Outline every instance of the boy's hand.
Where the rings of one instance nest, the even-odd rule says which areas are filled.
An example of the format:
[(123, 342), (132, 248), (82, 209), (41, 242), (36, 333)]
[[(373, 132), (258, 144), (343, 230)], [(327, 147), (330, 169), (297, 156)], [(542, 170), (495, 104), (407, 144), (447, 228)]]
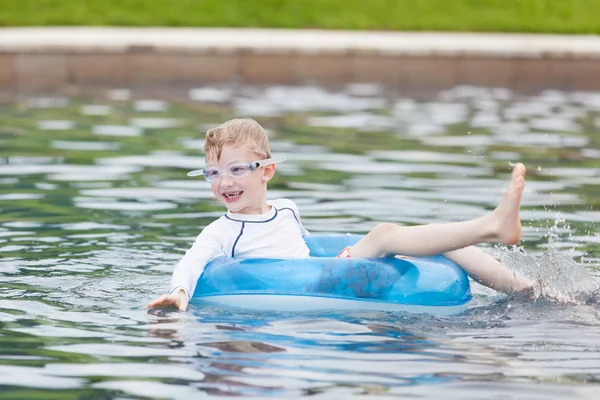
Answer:
[(183, 290), (181, 290), (171, 295), (164, 295), (154, 300), (147, 304), (147, 308), (176, 308), (183, 312), (187, 309), (188, 301), (187, 296)]

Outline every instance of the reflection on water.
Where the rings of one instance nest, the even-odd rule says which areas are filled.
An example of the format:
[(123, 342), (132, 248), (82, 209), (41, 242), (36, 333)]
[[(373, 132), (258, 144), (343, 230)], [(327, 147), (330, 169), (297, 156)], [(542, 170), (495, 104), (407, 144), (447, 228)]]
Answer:
[[(189, 398), (200, 394), (215, 396), (346, 398), (489, 398), (550, 399), (574, 398), (591, 399), (600, 396), (600, 361), (597, 289), (600, 260), (600, 190), (600, 93), (545, 92), (533, 97), (518, 96), (507, 90), (463, 87), (440, 93), (434, 101), (424, 102), (389, 95), (376, 85), (349, 85), (345, 90), (331, 93), (316, 87), (228, 88), (203, 87), (189, 91), (189, 103), (177, 104), (137, 97), (129, 90), (115, 90), (94, 101), (57, 97), (34, 97), (0, 105), (0, 384), (5, 398), (113, 398), (120, 397)], [(182, 313), (143, 309), (143, 304), (166, 289), (173, 266), (201, 229), (224, 212), (204, 180), (186, 178), (185, 173), (202, 165), (203, 131), (233, 116), (253, 116), (265, 125), (272, 139), (273, 153), (286, 158), (270, 188), (270, 197), (289, 197), (298, 203), (307, 229), (319, 233), (364, 232), (381, 220), (411, 225), (476, 217), (495, 205), (505, 186), (512, 162), (523, 161), (529, 168), (523, 204), (524, 237), (519, 249), (485, 248), (537, 281), (537, 302), (505, 297), (474, 284), (475, 297), (467, 314), (449, 318), (372, 312), (314, 314), (252, 313), (205, 307)]]

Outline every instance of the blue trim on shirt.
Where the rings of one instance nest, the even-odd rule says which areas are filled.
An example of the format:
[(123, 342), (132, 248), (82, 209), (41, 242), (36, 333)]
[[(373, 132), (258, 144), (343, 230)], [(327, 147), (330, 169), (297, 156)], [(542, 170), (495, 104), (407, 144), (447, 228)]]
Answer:
[(284, 210), (290, 210), (292, 213), (298, 224), (300, 224), (300, 222), (295, 212), (292, 208), (286, 207), (282, 208), (277, 210), (279, 211)]
[(278, 213), (278, 209), (274, 207), (275, 211), (274, 215), (270, 219), (262, 221), (248, 221), (235, 219), (230, 217), (226, 214), (224, 216), (228, 219), (236, 222), (247, 223), (264, 223), (269, 222), (273, 220), (277, 217)]
[(301, 225), (299, 220), (295, 212), (292, 208), (286, 207), (279, 209), (274, 207), (275, 213), (270, 219), (262, 221), (248, 221), (235, 219), (230, 217), (226, 214), (224, 216), (228, 219), (235, 222), (239, 222), (242, 224), (241, 227), (240, 232), (234, 243), (232, 247), (231, 256), (233, 258), (235, 254), (235, 248), (238, 242), (243, 234), (245, 225), (247, 223), (266, 223), (274, 220), (278, 215), (280, 210), (287, 210), (291, 211), (295, 219), (299, 225)]
[(233, 258), (235, 254), (235, 248), (237, 244), (243, 233), (245, 225), (245, 222), (242, 222), (240, 232), (234, 243), (232, 247), (231, 256)]

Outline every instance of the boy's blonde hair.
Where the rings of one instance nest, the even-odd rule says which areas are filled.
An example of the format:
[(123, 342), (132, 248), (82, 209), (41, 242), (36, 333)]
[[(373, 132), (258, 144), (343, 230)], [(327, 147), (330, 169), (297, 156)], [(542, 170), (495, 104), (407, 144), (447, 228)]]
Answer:
[(213, 157), (219, 160), (221, 156), (222, 149), (225, 144), (244, 145), (249, 145), (249, 149), (266, 159), (271, 157), (269, 140), (265, 131), (262, 126), (252, 119), (246, 118), (242, 119), (235, 119), (228, 121), (217, 127), (207, 130), (204, 148), (207, 158)]

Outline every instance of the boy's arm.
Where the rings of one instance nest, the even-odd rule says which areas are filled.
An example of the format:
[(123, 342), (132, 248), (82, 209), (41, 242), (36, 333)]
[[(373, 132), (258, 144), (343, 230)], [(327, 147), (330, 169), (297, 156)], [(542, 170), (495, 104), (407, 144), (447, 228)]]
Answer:
[(293, 210), (294, 216), (296, 219), (299, 225), (299, 227), (301, 231), (302, 236), (306, 236), (310, 235), (310, 233), (303, 225), (301, 219), (299, 210), (297, 205), (292, 200), (286, 199), (289, 203), (289, 207)]
[(171, 280), (169, 294), (162, 296), (147, 304), (147, 308), (177, 308), (182, 311), (186, 309), (190, 299), (194, 292), (197, 282), (207, 263), (217, 256), (223, 255), (223, 247), (217, 236), (209, 224), (196, 239), (193, 245), (175, 267)]

